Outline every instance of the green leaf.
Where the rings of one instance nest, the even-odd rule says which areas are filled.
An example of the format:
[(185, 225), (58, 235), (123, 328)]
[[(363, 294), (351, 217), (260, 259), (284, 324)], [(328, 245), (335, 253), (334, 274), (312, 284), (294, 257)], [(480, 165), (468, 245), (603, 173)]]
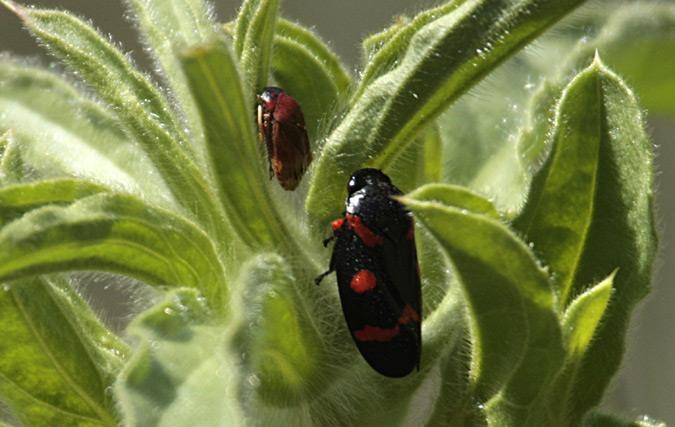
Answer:
[(147, 44), (151, 47), (150, 52), (163, 72), (161, 76), (171, 88), (177, 101), (187, 119), (193, 135), (189, 140), (198, 151), (203, 150), (204, 139), (201, 120), (180, 62), (177, 52), (191, 46), (206, 42), (215, 36), (217, 29), (216, 23), (212, 19), (213, 13), (209, 4), (198, 0), (185, 1), (181, 0), (128, 0), (135, 16), (135, 20)]
[(590, 66), (575, 77), (565, 90), (558, 105), (554, 132), (552, 153), (533, 181), (531, 194), (521, 215), (514, 223), (557, 277), (555, 284), (560, 290), (560, 307), (565, 307), (570, 299), (584, 291), (587, 284), (599, 281), (618, 268), (613, 284), (615, 291), (612, 302), (579, 367), (578, 378), (568, 395), (574, 397), (566, 414), (578, 420), (591, 407), (598, 403), (607, 385), (620, 363), (629, 316), (633, 306), (649, 291), (652, 265), (656, 247), (653, 217), (653, 183), (651, 147), (643, 128), (641, 112), (631, 92), (617, 75), (606, 69), (597, 58)]
[(477, 401), (484, 402), (488, 419), (510, 419), (514, 425), (523, 425), (525, 420), (538, 417), (541, 410), (537, 401), (561, 366), (564, 355), (561, 333), (555, 311), (553, 294), (548, 280), (527, 246), (519, 240), (502, 224), (488, 217), (438, 203), (403, 197), (404, 201), (422, 224), (430, 230), (452, 261), (469, 307), (471, 318), (472, 347), (471, 375)]
[(269, 189), (277, 182), (269, 184), (266, 169), (263, 168), (257, 139), (252, 130), (254, 115), (252, 100), (246, 97), (231, 50), (225, 41), (219, 38), (210, 43), (187, 52), (183, 58), (183, 65), (203, 119), (211, 165), (216, 174), (223, 205), (233, 228), (244, 243), (253, 247), (294, 246), (294, 240), (273, 205)]
[(31, 276), (36, 274), (76, 270), (96, 270), (114, 272), (133, 277), (155, 286), (189, 286), (201, 289), (207, 298), (208, 303), (219, 310), (224, 310), (225, 276), (212, 240), (193, 224), (168, 211), (152, 207), (134, 196), (119, 194), (101, 194), (88, 197), (67, 206), (47, 206), (34, 210), (0, 229), (0, 280)]
[(235, 48), (240, 60), (241, 68), (244, 72), (245, 79), (250, 89), (256, 93), (261, 92), (264, 87), (268, 86), (268, 76), (277, 19), (279, 0), (246, 0), (240, 11), (237, 21)]
[(110, 190), (105, 187), (91, 182), (72, 179), (57, 179), (59, 180), (41, 181), (34, 183), (10, 185), (0, 188), (0, 227), (21, 216), (31, 210), (47, 204), (58, 203), (62, 204), (71, 203), (78, 199)]
[(588, 348), (602, 317), (605, 312), (610, 299), (613, 280), (616, 273), (616, 270), (609, 277), (580, 295), (572, 301), (562, 317), (562, 327), (565, 338), (568, 355), (574, 358), (580, 358)]
[[(432, 309), (424, 313), (422, 336), (423, 336), (423, 348), (421, 365), (428, 368), (434, 364), (440, 363), (444, 366), (440, 369), (458, 369), (457, 365), (449, 368), (445, 363), (464, 365), (462, 369), (468, 369), (463, 360), (457, 359), (451, 359), (441, 362), (449, 352), (453, 352), (460, 348), (464, 351), (468, 351), (464, 346), (463, 340), (466, 336), (466, 324), (465, 301), (462, 294), (462, 289), (456, 282), (448, 285), (442, 291), (442, 300), (433, 304)], [(430, 293), (429, 286), (423, 287), (425, 300), (423, 301), (425, 308), (427, 305), (427, 297)], [(427, 272), (423, 270), (421, 278), (425, 281)], [(425, 229), (416, 232), (416, 236), (422, 231), (429, 231)], [(431, 372), (425, 372), (431, 375), (435, 374)]]
[(428, 183), (438, 182), (442, 180), (443, 158), (442, 153), (443, 145), (438, 126), (433, 126), (432, 124), (425, 134), (423, 147), (423, 158), (421, 168), (422, 173), (421, 182)]
[(569, 402), (574, 402), (575, 383), (585, 381), (579, 377), (579, 369), (584, 356), (597, 333), (602, 319), (606, 314), (612, 290), (613, 281), (616, 274), (616, 269), (609, 277), (586, 291), (573, 300), (563, 315), (561, 323), (566, 344), (567, 356), (564, 369), (559, 375), (547, 397), (551, 419), (572, 419), (574, 423), (582, 417), (584, 413), (570, 414)]
[(123, 363), (124, 354), (128, 351), (127, 346), (102, 326), (86, 304), (67, 281), (59, 277), (47, 278), (43, 277), (5, 283), (0, 291), (0, 311), (2, 318), (0, 325), (0, 354), (0, 393), (12, 409), (15, 416), (26, 425), (80, 425), (117, 426), (115, 404), (109, 391)]
[(494, 206), (491, 202), (483, 197), (478, 195), (463, 187), (446, 184), (434, 183), (420, 187), (414, 191), (407, 194), (407, 197), (420, 201), (426, 201), (435, 202), (476, 213), (481, 214), (494, 219), (497, 219), (499, 215)]
[(421, 12), (412, 19), (401, 16), (388, 28), (367, 38), (362, 42), (366, 61), (364, 72), (358, 87), (353, 96), (354, 100), (361, 96), (370, 83), (385, 73), (392, 70), (405, 55), (411, 41), (415, 34), (427, 24), (455, 10), (458, 6), (458, 2), (447, 2), (443, 5)]
[(128, 330), (138, 343), (133, 355), (125, 367), (115, 387), (115, 394), (119, 402), (125, 426), (165, 426), (188, 425), (211, 426), (242, 425), (243, 421), (237, 401), (237, 368), (226, 354), (226, 336), (222, 328), (212, 325), (210, 312), (204, 307), (197, 292), (190, 289), (178, 289), (169, 293), (164, 301), (135, 319)]
[(541, 32), (579, 4), (582, 0), (524, 0), (516, 3), (503, 0), (465, 1), (416, 30), (397, 66), (370, 83), (356, 101), (345, 118), (330, 136), (317, 163), (315, 177), (306, 202), (306, 210), (323, 227), (340, 209), (343, 186), (352, 172), (366, 165), (386, 169), (401, 152), (411, 143), (418, 132), (444, 110), (452, 102), (508, 57), (526, 44)]
[[(470, 392), (470, 385), (466, 373), (466, 368), (469, 364), (468, 345), (457, 345), (453, 351), (443, 357), (440, 361), (442, 384), (438, 400), (426, 426), (458, 426), (487, 427), (485, 416), (480, 407), (466, 399)], [(468, 332), (463, 332), (462, 336), (467, 336)]]
[[(513, 217), (522, 209), (533, 171), (541, 165), (547, 146), (543, 144), (537, 145), (538, 152), (531, 148), (532, 153), (524, 154), (524, 147), (538, 143), (523, 136), (546, 125), (553, 115), (546, 110), (552, 108), (551, 103), (544, 105), (541, 94), (533, 91), (540, 76), (551, 72), (539, 64), (541, 55), (533, 55), (530, 48), (517, 54), (491, 73), (491, 77), (480, 83), (466, 96), (461, 97), (436, 120), (437, 125), (442, 131), (443, 147), (442, 156), (444, 181), (465, 186), (489, 198), (505, 217)], [(548, 134), (538, 134), (546, 143)], [(546, 64), (554, 64), (553, 59)]]
[(590, 225), (594, 207), (601, 142), (607, 135), (608, 130), (605, 126), (605, 115), (599, 63), (595, 63), (591, 68), (586, 70), (573, 81), (563, 95), (558, 108), (556, 120), (557, 126), (553, 141), (553, 151), (540, 171), (535, 176), (526, 206), (521, 214), (514, 222), (514, 227), (524, 232), (537, 251), (556, 274), (556, 284), (560, 291), (560, 305), (565, 308), (573, 286), (573, 276), (581, 259), (582, 250)]
[(15, 136), (13, 128), (10, 127), (8, 131), (2, 136), (2, 155), (0, 158), (0, 184), (5, 185), (12, 183), (19, 182), (24, 179), (26, 179), (26, 167), (22, 158), (19, 145)]
[[(385, 378), (370, 368), (356, 350), (344, 324), (336, 295), (329, 299), (324, 294), (337, 292), (326, 288), (327, 282), (318, 288), (311, 282), (313, 293), (309, 299), (301, 281), (291, 271), (288, 260), (270, 253), (257, 255), (245, 266), (241, 281), (237, 287), (242, 293), (234, 299), (247, 308), (235, 335), (235, 353), (241, 355), (240, 365), (244, 367), (242, 394), (248, 397), (246, 405), (259, 423), (279, 425), (327, 425), (337, 418), (347, 425), (372, 425), (378, 421), (390, 424), (400, 420), (409, 412), (415, 413), (412, 390), (420, 389), (419, 393), (425, 397), (427, 377), (434, 376), (429, 382), (439, 384), (441, 380), (433, 368), (442, 353), (462, 342), (462, 301), (456, 294), (444, 300), (443, 306), (429, 323), (425, 321), (425, 337), (421, 372), (402, 379)], [(353, 397), (348, 411), (324, 398), (325, 394), (345, 393)], [(320, 297), (322, 304), (312, 304)]]
[(242, 4), (237, 17), (235, 21), (227, 25), (226, 26), (226, 31), (233, 36), (234, 42), (234, 51), (239, 58), (240, 58), (243, 53), (246, 36), (250, 26), (251, 21), (255, 13), (255, 9), (262, 0), (245, 0)]
[(331, 79), (340, 95), (345, 95), (350, 88), (352, 83), (350, 74), (346, 70), (336, 54), (330, 50), (326, 43), (310, 30), (296, 23), (280, 18), (277, 22), (277, 37), (282, 38), (289, 39), (301, 45), (305, 51), (319, 62)]
[(320, 392), (324, 385), (320, 380), (325, 373), (321, 368), (325, 351), (317, 332), (307, 320), (311, 314), (305, 311), (293, 289), (297, 281), (292, 272), (287, 261), (275, 254), (259, 254), (244, 266), (241, 282), (238, 287), (242, 292), (241, 304), (247, 307), (238, 330), (236, 343), (238, 354), (245, 355), (240, 362), (247, 372), (246, 376), (251, 375), (255, 376), (255, 386), (245, 385), (265, 403), (275, 406), (294, 406)]
[(205, 177), (186, 152), (185, 138), (177, 129), (181, 129), (172, 114), (163, 97), (153, 85), (132, 66), (122, 53), (111, 45), (106, 38), (82, 21), (65, 12), (26, 8), (4, 0), (4, 4), (20, 16), (31, 31), (54, 52), (63, 59), (97, 92), (99, 96), (111, 105), (123, 124), (137, 139), (151, 159), (175, 197), (184, 208), (195, 215), (208, 230), (228, 235), (216, 202), (216, 196), (210, 192)]
[(277, 25), (277, 32), (274, 39), (272, 62), (273, 76), (278, 85), (295, 98), (302, 107), (310, 139), (315, 142), (325, 129), (320, 128), (324, 120), (328, 120), (342, 107), (340, 103), (348, 91), (351, 81), (349, 76), (340, 63), (336, 55), (332, 52), (309, 30), (299, 25), (279, 18)]
[(137, 111), (143, 109), (142, 115), (150, 117), (164, 129), (168, 129), (172, 138), (183, 139), (182, 128), (174, 116), (165, 99), (148, 78), (135, 69), (121, 51), (114, 47), (107, 38), (86, 23), (67, 12), (24, 7), (12, 1), (2, 0), (3, 4), (17, 15), (38, 40), (65, 62), (105, 100), (118, 107), (127, 107), (131, 104), (137, 105)]
[(13, 132), (11, 128), (4, 133), (4, 134), (0, 135), (0, 159), (2, 159), (10, 142)]
[[(365, 38), (362, 43), (363, 51), (363, 57), (368, 61), (372, 61), (377, 53), (397, 37), (405, 34), (408, 40), (404, 43), (399, 42), (397, 49), (390, 50), (389, 56), (393, 56), (393, 54), (399, 54), (403, 51), (399, 46), (407, 46), (406, 44), (409, 39), (410, 35), (414, 34), (414, 28), (410, 27), (411, 19), (403, 14), (395, 17), (391, 26), (377, 33), (371, 35)], [(414, 19), (419, 23), (415, 26), (418, 28), (423, 24), (429, 21), (431, 17), (431, 13), (426, 14), (422, 13)], [(404, 27), (409, 31), (402, 31)], [(439, 11), (437, 8), (432, 11)], [(376, 68), (384, 68), (380, 66)]]
[(3, 169), (10, 168), (11, 181), (17, 182), (26, 177), (26, 165), (43, 177), (61, 177), (65, 175), (74, 175), (87, 178), (142, 195), (146, 198), (173, 207), (167, 187), (146, 155), (135, 142), (122, 132), (116, 119), (99, 104), (86, 97), (79, 89), (57, 74), (17, 61), (0, 58), (0, 129), (13, 129), (12, 138), (18, 144), (7, 148)]
[(527, 110), (527, 121), (520, 133), (518, 140), (518, 156), (524, 167), (530, 169), (541, 164), (543, 155), (547, 154), (546, 149), (550, 147), (550, 136), (553, 126), (555, 118), (557, 102), (562, 90), (561, 86), (545, 78), (541, 83), (536, 91), (531, 98)]
[(14, 142), (13, 133), (13, 129), (9, 128), (4, 134), (0, 135), (0, 186), (12, 181), (11, 175), (15, 175), (8, 166), (7, 158), (7, 154), (10, 147)]

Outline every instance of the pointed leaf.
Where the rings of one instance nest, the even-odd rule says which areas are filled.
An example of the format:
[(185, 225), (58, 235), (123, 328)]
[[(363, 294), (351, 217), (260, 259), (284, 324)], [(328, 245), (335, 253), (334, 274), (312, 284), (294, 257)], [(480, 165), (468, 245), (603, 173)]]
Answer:
[(203, 43), (215, 36), (218, 27), (213, 20), (213, 12), (210, 4), (199, 0), (128, 0), (134, 12), (135, 19), (147, 44), (151, 47), (149, 51), (163, 72), (161, 76), (172, 89), (174, 95), (187, 119), (192, 131), (191, 143), (200, 145), (196, 149), (203, 150), (203, 132), (200, 117), (183, 71), (177, 52), (187, 47)]
[(295, 98), (302, 107), (308, 131), (311, 141), (316, 141), (319, 132), (320, 120), (326, 120), (340, 108), (339, 101), (346, 94), (351, 82), (350, 78), (334, 53), (329, 50), (311, 31), (296, 24), (280, 19), (277, 24), (277, 32), (274, 39), (274, 47), (272, 59), (272, 66), (273, 76), (278, 85)]
[(593, 55), (596, 49), (600, 52), (605, 63), (628, 81), (635, 92), (639, 94), (641, 105), (652, 113), (667, 114), (675, 114), (675, 82), (672, 77), (675, 72), (675, 60), (668, 55), (664, 56), (662, 52), (669, 52), (675, 50), (675, 6), (670, 2), (637, 2), (615, 6), (610, 17), (594, 38), (580, 41), (568, 59), (568, 67), (572, 69), (582, 68)]
[(138, 106), (144, 116), (152, 117), (162, 129), (168, 129), (172, 138), (183, 139), (180, 125), (174, 116), (164, 97), (152, 84), (149, 79), (136, 70), (122, 52), (112, 45), (108, 39), (86, 23), (68, 12), (24, 7), (12, 1), (2, 0), (3, 4), (19, 16), (35, 37), (65, 62), (105, 100), (118, 107), (122, 107), (132, 103)]
[(21, 62), (0, 59), (0, 129), (13, 128), (13, 137), (20, 145), (7, 150), (5, 166), (15, 168), (12, 181), (26, 176), (20, 164), (26, 163), (43, 177), (70, 175), (85, 177), (110, 185), (123, 187), (127, 191), (138, 193), (149, 199), (166, 204), (169, 198), (168, 189), (145, 153), (126, 135), (120, 130), (120, 126), (112, 114), (84, 95), (81, 90), (57, 74)]
[(405, 55), (411, 40), (419, 30), (427, 24), (448, 14), (455, 10), (458, 6), (458, 2), (448, 2), (437, 7), (423, 11), (412, 19), (401, 16), (388, 28), (365, 39), (363, 43), (366, 62), (363, 76), (355, 93), (353, 99), (360, 97), (370, 83), (385, 73), (394, 69)]
[(210, 312), (202, 305), (198, 293), (191, 289), (179, 289), (169, 293), (164, 301), (135, 319), (129, 329), (130, 333), (137, 341), (138, 345), (115, 386), (115, 394), (118, 398), (125, 426), (166, 426), (189, 425), (210, 426), (243, 425), (237, 402), (237, 383), (236, 368), (226, 353), (224, 329), (210, 324)]
[(417, 189), (407, 194), (407, 197), (420, 201), (428, 201), (435, 202), (480, 214), (496, 219), (498, 218), (498, 214), (492, 203), (488, 200), (462, 187), (446, 184), (437, 183), (433, 184), (428, 184)]
[(221, 213), (216, 210), (215, 195), (211, 194), (204, 176), (186, 152), (185, 137), (177, 129), (181, 129), (163, 97), (150, 82), (133, 67), (120, 51), (113, 47), (106, 38), (84, 22), (65, 12), (25, 8), (14, 3), (3, 0), (4, 4), (20, 16), (36, 37), (62, 58), (89, 83), (102, 99), (110, 104), (126, 128), (137, 138), (169, 186), (170, 190), (183, 207), (193, 213), (207, 229), (227, 235)]
[(565, 312), (561, 322), (568, 356), (565, 362), (564, 370), (560, 373), (547, 397), (550, 414), (550, 419), (567, 419), (578, 420), (585, 414), (581, 413), (570, 414), (569, 402), (574, 402), (576, 398), (574, 385), (579, 382), (586, 382), (587, 379), (579, 378), (579, 369), (584, 356), (596, 336), (602, 319), (607, 313), (614, 278), (616, 274), (616, 269), (611, 275), (573, 300)]
[(605, 312), (610, 299), (613, 280), (616, 273), (616, 271), (609, 276), (609, 277), (577, 297), (571, 303), (563, 315), (562, 322), (563, 333), (565, 337), (568, 354), (575, 358), (581, 357), (588, 348), (602, 317)]
[(605, 136), (603, 99), (598, 72), (599, 63), (595, 63), (592, 67), (581, 74), (568, 86), (559, 105), (556, 121), (559, 125), (553, 138), (552, 153), (534, 179), (527, 203), (521, 214), (514, 223), (514, 227), (524, 232), (533, 243), (536, 250), (556, 274), (556, 283), (561, 292), (560, 305), (565, 306), (573, 286), (572, 279), (578, 265), (586, 235), (589, 229), (594, 207), (601, 139)]
[(571, 393), (575, 395), (573, 413), (583, 413), (599, 402), (603, 392), (620, 364), (630, 313), (637, 302), (645, 296), (650, 288), (651, 276), (657, 244), (654, 221), (653, 202), (653, 179), (651, 146), (642, 122), (642, 112), (633, 95), (620, 78), (603, 68), (597, 71), (604, 97), (606, 131), (601, 144), (595, 208), (580, 263), (574, 277), (574, 294), (580, 293), (585, 285), (599, 280), (618, 268), (613, 284), (615, 291), (612, 302), (584, 358), (579, 374), (583, 381), (578, 381)]
[(254, 115), (253, 100), (247, 98), (244, 92), (238, 70), (230, 49), (223, 39), (219, 38), (206, 45), (188, 51), (183, 58), (183, 66), (198, 104), (204, 123), (211, 165), (215, 171), (224, 208), (235, 231), (245, 243), (252, 246), (293, 245), (292, 234), (285, 230), (285, 225), (272, 203), (267, 175), (262, 166), (258, 142), (252, 130)]
[[(370, 35), (364, 39), (362, 43), (364, 59), (369, 62), (373, 60), (375, 56), (382, 48), (386, 46), (398, 36), (403, 33), (404, 26), (409, 31), (410, 35), (414, 33), (414, 28), (410, 28), (411, 19), (403, 14), (395, 17), (391, 26), (377, 33)], [(417, 28), (421, 27), (422, 25), (430, 20), (432, 14), (420, 14), (415, 19), (418, 23)], [(407, 46), (407, 43), (400, 43), (397, 49), (392, 49), (390, 55), (399, 54), (404, 50), (399, 46)], [(440, 9), (431, 9), (437, 13)], [(372, 65), (370, 69), (376, 69)], [(420, 19), (424, 15), (424, 20)], [(380, 65), (376, 68), (382, 68)], [(361, 86), (365, 83), (364, 81)], [(409, 34), (408, 39), (409, 42)]]
[(597, 282), (618, 268), (613, 284), (615, 294), (602, 323), (582, 360), (574, 387), (567, 393), (573, 397), (565, 414), (577, 423), (588, 409), (598, 403), (609, 381), (619, 366), (630, 313), (633, 307), (649, 290), (652, 265), (656, 246), (653, 218), (653, 184), (651, 147), (643, 128), (641, 112), (632, 94), (622, 81), (597, 59), (568, 85), (558, 105), (553, 142), (553, 151), (544, 166), (535, 177), (531, 194), (521, 216), (514, 223), (557, 276), (556, 284), (561, 290), (561, 307), (574, 296), (583, 292), (588, 283)]
[(501, 0), (464, 1), (445, 14), (419, 28), (410, 39), (407, 49), (398, 66), (382, 75), (368, 85), (339, 126), (333, 131), (317, 163), (315, 177), (306, 202), (307, 211), (323, 226), (341, 210), (342, 185), (354, 171), (366, 165), (385, 169), (410, 144), (417, 133), (427, 124), (434, 119), (454, 100), (476, 83), (486, 74), (561, 17), (582, 2), (581, 0), (525, 0), (516, 2)]
[(489, 417), (508, 417), (522, 421), (539, 410), (534, 403), (561, 366), (564, 354), (560, 329), (553, 305), (553, 295), (548, 279), (525, 244), (519, 240), (505, 227), (493, 219), (435, 202), (421, 201), (405, 197), (403, 201), (407, 204), (421, 223), (430, 230), (451, 259), (470, 308), (473, 346), (471, 373), (477, 400), (487, 402), (486, 409)]
[(0, 334), (3, 338), (0, 342), (0, 394), (13, 410), (15, 416), (27, 425), (81, 425), (116, 426), (116, 409), (109, 390), (122, 366), (126, 345), (105, 329), (71, 285), (62, 278), (33, 278), (2, 285), (0, 292)]
[(276, 26), (279, 0), (248, 0), (243, 5), (237, 21), (237, 30), (236, 49), (239, 56), (241, 67), (250, 90), (259, 93), (264, 87), (268, 86), (268, 77), (272, 47)]
[(155, 286), (178, 285), (200, 288), (207, 297), (209, 304), (222, 310), (224, 306), (224, 274), (213, 243), (203, 231), (184, 219), (170, 212), (150, 206), (136, 197), (120, 194), (100, 194), (83, 199), (68, 206), (47, 206), (34, 210), (0, 229), (0, 280), (30, 276), (35, 274), (75, 270), (99, 270), (119, 273), (133, 277)]

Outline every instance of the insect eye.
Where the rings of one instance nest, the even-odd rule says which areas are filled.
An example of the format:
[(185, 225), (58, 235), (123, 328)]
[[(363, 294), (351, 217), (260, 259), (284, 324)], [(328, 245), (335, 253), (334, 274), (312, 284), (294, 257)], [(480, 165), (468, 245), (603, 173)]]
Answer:
[(347, 187), (348, 192), (349, 196), (355, 192), (360, 190), (366, 186), (376, 184), (382, 180), (381, 175), (389, 183), (388, 177), (379, 170), (368, 168), (356, 171), (351, 177)]
[(357, 188), (357, 181), (355, 177), (352, 177), (349, 182), (347, 187), (348, 193), (348, 194), (352, 194), (353, 192), (358, 191), (359, 188)]

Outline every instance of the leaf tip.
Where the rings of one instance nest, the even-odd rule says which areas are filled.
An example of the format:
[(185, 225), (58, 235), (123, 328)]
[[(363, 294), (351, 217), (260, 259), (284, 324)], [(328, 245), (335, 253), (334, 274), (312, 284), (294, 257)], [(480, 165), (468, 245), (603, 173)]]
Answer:
[(8, 8), (9, 10), (13, 12), (22, 19), (26, 19), (25, 12), (24, 14), (25, 7), (15, 2), (7, 0), (0, 0), (4, 6)]
[(604, 65), (600, 57), (599, 50), (596, 48), (594, 52), (594, 57), (593, 59), (592, 66), (596, 66), (602, 68), (604, 68)]
[(412, 203), (416, 202), (416, 200), (408, 195), (402, 195), (400, 196), (389, 196), (393, 199), (407, 206), (408, 206)]

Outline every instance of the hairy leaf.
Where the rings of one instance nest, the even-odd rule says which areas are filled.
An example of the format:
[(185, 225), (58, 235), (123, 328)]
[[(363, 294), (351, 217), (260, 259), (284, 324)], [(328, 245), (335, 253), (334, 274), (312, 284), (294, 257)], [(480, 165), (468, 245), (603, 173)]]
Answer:
[(609, 71), (597, 58), (591, 65), (576, 76), (564, 91), (557, 108), (551, 155), (535, 177), (527, 204), (514, 225), (534, 247), (535, 251), (552, 270), (556, 278), (554, 282), (560, 293), (559, 306), (563, 308), (590, 283), (598, 282), (618, 268), (612, 284), (615, 291), (613, 301), (579, 367), (578, 379), (568, 392), (570, 408), (564, 413), (580, 416), (599, 401), (608, 382), (619, 366), (631, 309), (649, 291), (652, 265), (656, 247), (653, 219), (653, 181), (651, 148), (643, 127), (641, 112), (632, 94), (619, 77)]
[(0, 229), (0, 280), (31, 276), (36, 274), (75, 270), (96, 270), (114, 272), (130, 276), (156, 286), (189, 286), (201, 289), (208, 298), (209, 303), (220, 310), (224, 309), (225, 276), (213, 243), (203, 231), (183, 218), (164, 210), (152, 207), (132, 196), (120, 194), (101, 194), (85, 198), (67, 206), (47, 206), (36, 209)]
[(257, 140), (252, 130), (255, 115), (251, 99), (247, 99), (231, 50), (224, 40), (219, 38), (207, 44), (189, 51), (183, 58), (183, 66), (198, 103), (204, 123), (211, 165), (216, 174), (223, 205), (234, 230), (247, 245), (254, 247), (278, 245), (294, 246), (294, 241), (272, 202), (267, 175), (263, 168)]
[(472, 352), (471, 373), (477, 400), (485, 402), (488, 419), (503, 418), (521, 424), (541, 411), (538, 402), (540, 395), (549, 385), (562, 364), (564, 354), (562, 339), (554, 304), (552, 289), (546, 276), (525, 244), (519, 240), (504, 226), (491, 218), (432, 201), (419, 201), (405, 196), (404, 200), (420, 222), (431, 231), (451, 259), (468, 303), (471, 315)]
[(187, 139), (197, 151), (204, 149), (203, 132), (200, 117), (181, 65), (178, 52), (187, 47), (205, 42), (210, 39), (216, 34), (217, 26), (212, 17), (213, 12), (209, 3), (199, 0), (128, 0), (136, 18), (136, 22), (156, 62), (163, 72), (161, 76), (171, 88), (174, 96), (187, 120), (191, 129), (191, 138)]
[(330, 124), (331, 117), (343, 107), (340, 105), (350, 86), (351, 80), (336, 56), (309, 30), (281, 18), (277, 25), (277, 32), (274, 39), (274, 47), (271, 65), (274, 78), (278, 85), (294, 97), (302, 107), (309, 135), (316, 147), (321, 142), (316, 140)]
[(226, 337), (222, 328), (212, 324), (209, 310), (204, 307), (197, 293), (190, 289), (178, 289), (168, 293), (164, 301), (135, 319), (130, 328), (130, 333), (138, 343), (115, 388), (125, 425), (131, 426), (220, 425), (242, 425), (242, 420), (236, 400), (236, 368), (224, 350)]
[(517, 2), (501, 0), (475, 0), (462, 2), (439, 15), (418, 29), (407, 44), (407, 49), (398, 66), (375, 79), (356, 100), (349, 112), (331, 135), (323, 150), (323, 155), (317, 162), (315, 177), (305, 206), (313, 218), (324, 226), (340, 209), (342, 185), (354, 171), (366, 165), (385, 169), (413, 140), (416, 134), (456, 99), (500, 63), (581, 2), (577, 0), (525, 0)]
[(71, 203), (78, 199), (110, 190), (105, 187), (91, 182), (71, 179), (65, 179), (41, 181), (35, 183), (10, 185), (0, 188), (0, 227), (17, 218), (29, 211), (41, 206), (55, 203), (62, 204)]
[(244, 78), (249, 87), (246, 93), (254, 92), (259, 93), (264, 87), (268, 86), (268, 77), (274, 37), (276, 29), (279, 0), (246, 0), (240, 11), (237, 21), (235, 47), (236, 51), (239, 56)]
[(179, 203), (189, 212), (193, 213), (207, 229), (226, 234), (221, 214), (204, 176), (192, 159), (180, 126), (174, 117), (163, 96), (150, 82), (134, 68), (121, 52), (109, 43), (101, 34), (81, 20), (65, 12), (26, 8), (4, 0), (4, 4), (18, 14), (35, 36), (71, 66), (96, 91), (100, 97), (109, 103), (127, 130), (133, 134), (149, 156)]
[(79, 88), (66, 80), (61, 75), (17, 61), (0, 58), (0, 129), (12, 129), (12, 138), (18, 144), (7, 151), (7, 156), (3, 157), (3, 168), (11, 168), (12, 181), (16, 182), (26, 178), (25, 166), (29, 166), (41, 177), (48, 178), (74, 175), (90, 179), (139, 194), (156, 202), (174, 206), (166, 185), (144, 152), (121, 130), (116, 118), (99, 104), (86, 97)]
[(109, 390), (123, 364), (123, 357), (128, 350), (125, 344), (103, 327), (74, 289), (67, 281), (59, 277), (46, 278), (40, 277), (5, 283), (0, 290), (0, 330), (3, 338), (0, 342), (0, 393), (12, 409), (15, 416), (27, 425), (79, 425), (116, 426), (116, 407)]

